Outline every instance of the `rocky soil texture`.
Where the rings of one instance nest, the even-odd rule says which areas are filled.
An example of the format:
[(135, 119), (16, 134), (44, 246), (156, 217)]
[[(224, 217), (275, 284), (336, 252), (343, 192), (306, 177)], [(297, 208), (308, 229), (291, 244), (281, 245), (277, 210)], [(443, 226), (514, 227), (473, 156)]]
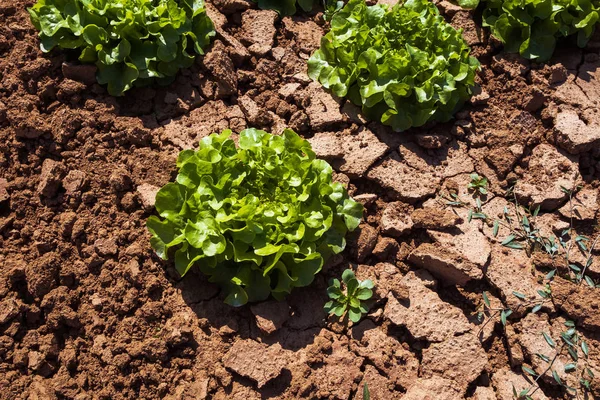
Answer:
[[(116, 100), (94, 81), (94, 67), (74, 65), (68, 53), (43, 54), (25, 8), (32, 5), (32, 0), (0, 0), (0, 399), (256, 399), (267, 398), (362, 399), (362, 384), (369, 383), (372, 399), (511, 400), (514, 390), (532, 386), (521, 366), (543, 371), (544, 363), (535, 354), (556, 355), (541, 335), (542, 330), (557, 339), (565, 320), (573, 320), (590, 349), (590, 369), (600, 376), (600, 291), (559, 278), (553, 283), (554, 299), (533, 315), (521, 311), (514, 290), (533, 300), (555, 260), (499, 244), (509, 232), (502, 226), (496, 238), (487, 222), (468, 218), (468, 208), (478, 206), (467, 188), (474, 170), (490, 181), (489, 194), (480, 198), (482, 210), (495, 219), (511, 206), (505, 191), (514, 184), (514, 198), (523, 204), (539, 206), (538, 226), (548, 236), (572, 225), (579, 233), (596, 238), (600, 168), (600, 34), (582, 51), (565, 42), (548, 65), (539, 65), (507, 53), (478, 25), (478, 18), (445, 2), (438, 4), (447, 19), (463, 32), (483, 66), (477, 77), (482, 89), (453, 121), (397, 134), (376, 123), (367, 123), (352, 103), (335, 98), (306, 76), (306, 61), (326, 29), (319, 14), (282, 18), (245, 0), (212, 0), (208, 6), (218, 34), (208, 53), (168, 87), (139, 88)], [(238, 131), (251, 126), (277, 133), (289, 126), (310, 140), (318, 155), (329, 160), (354, 197), (366, 205), (365, 220), (342, 256), (333, 259), (310, 287), (295, 291), (285, 302), (270, 301), (237, 309), (224, 305), (218, 290), (198, 273), (180, 280), (171, 263), (160, 261), (151, 250), (144, 220), (153, 212), (154, 192), (174, 177), (176, 156), (181, 149), (193, 147), (206, 135), (227, 128)], [(377, 283), (376, 302), (367, 318), (349, 328), (324, 314), (327, 280), (349, 267)], [(486, 290), (493, 306), (515, 309), (504, 330), (498, 318), (484, 326), (476, 317)], [(533, 399), (570, 398), (550, 376), (542, 376)], [(440, 197), (455, 192), (469, 207), (450, 207)], [(600, 276), (598, 252), (586, 273), (596, 281)], [(600, 383), (593, 381), (591, 399), (600, 397)], [(572, 189), (582, 186), (571, 202), (563, 188)], [(560, 354), (556, 365), (564, 366), (568, 356)], [(574, 262), (586, 263), (580, 253)]]

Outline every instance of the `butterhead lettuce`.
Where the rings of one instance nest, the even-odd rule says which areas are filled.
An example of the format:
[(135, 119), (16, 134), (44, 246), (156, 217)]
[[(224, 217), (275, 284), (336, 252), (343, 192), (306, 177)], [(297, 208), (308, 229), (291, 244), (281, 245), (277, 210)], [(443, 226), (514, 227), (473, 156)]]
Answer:
[(33, 24), (40, 32), (41, 49), (47, 53), (55, 47), (80, 50), (79, 60), (84, 63), (95, 63), (98, 68), (97, 79), (100, 84), (107, 84), (110, 95), (120, 96), (135, 84), (143, 84), (153, 80), (168, 84), (180, 69), (191, 66), (197, 54), (201, 55), (215, 33), (212, 22), (206, 14), (203, 0), (39, 0), (32, 8), (28, 9)]
[(579, 47), (584, 47), (590, 39), (599, 20), (600, 10), (600, 0), (486, 0), (484, 4), (483, 25), (489, 27), (494, 35), (505, 44), (505, 50), (509, 52), (519, 52), (523, 57), (542, 62), (549, 60), (554, 51), (557, 38), (575, 35)]
[(475, 74), (479, 66), (478, 61), (469, 55), (470, 50), (460, 33), (443, 20), (434, 4), (426, 0), (406, 0), (389, 9), (384, 5), (367, 6), (364, 0), (350, 0), (347, 5), (335, 14), (331, 21), (331, 30), (321, 39), (321, 46), (308, 61), (308, 72), (310, 77), (319, 81), (339, 97), (347, 97), (354, 103), (362, 108), (364, 114), (370, 119), (380, 121), (398, 131), (420, 126), (430, 121), (448, 121), (471, 95)]
[(357, 227), (362, 216), (362, 206), (350, 198), (342, 184), (332, 181), (332, 167), (325, 161), (316, 159), (309, 143), (288, 129), (280, 137), (255, 129), (246, 129), (239, 134), (239, 148), (230, 137), (231, 131), (227, 130), (204, 138), (198, 150), (183, 150), (177, 160), (179, 172), (175, 181), (164, 186), (156, 196), (156, 209), (160, 217), (151, 216), (146, 224), (152, 235), (151, 243), (157, 254), (164, 259), (173, 256), (177, 271), (183, 276), (194, 266), (223, 288), (226, 295), (225, 302), (234, 306), (265, 299), (271, 295), (279, 300), (295, 287), (308, 286), (330, 255), (341, 252), (345, 246), (345, 233)]

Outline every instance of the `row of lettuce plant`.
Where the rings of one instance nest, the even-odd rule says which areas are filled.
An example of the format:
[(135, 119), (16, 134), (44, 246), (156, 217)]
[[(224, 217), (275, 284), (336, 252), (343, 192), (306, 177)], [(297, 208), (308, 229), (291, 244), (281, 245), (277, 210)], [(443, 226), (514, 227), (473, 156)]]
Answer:
[[(253, 128), (240, 133), (238, 147), (227, 131), (204, 138), (197, 151), (184, 150), (176, 161), (180, 173), (157, 193), (156, 208), (160, 217), (152, 216), (148, 221), (152, 246), (161, 258), (174, 258), (176, 268), (183, 277), (194, 266), (225, 290), (227, 303), (236, 306), (270, 297), (281, 298), (294, 288), (309, 285), (331, 255), (344, 251), (346, 232), (356, 229), (362, 216), (362, 206), (351, 199), (343, 185), (332, 180), (332, 168), (327, 162), (317, 159), (308, 142), (289, 129), (279, 137)], [(321, 40), (321, 46), (308, 61), (308, 74), (338, 96), (345, 97), (362, 108), (364, 115), (400, 131), (435, 121), (448, 121), (471, 95), (479, 65), (461, 34), (443, 19), (435, 5), (427, 0), (407, 0), (392, 7), (378, 4), (367, 7), (365, 0), (350, 0), (345, 6), (328, 0), (323, 3), (332, 10), (331, 29)], [(57, 47), (75, 52), (82, 63), (96, 63), (98, 83), (106, 84), (109, 94), (119, 96), (132, 87), (152, 82), (169, 83), (181, 68), (189, 67), (210, 43), (215, 31), (202, 0), (40, 0), (28, 11), (39, 32), (42, 51), (48, 52)], [(339, 283), (329, 290), (333, 302), (326, 309), (336, 315), (348, 311), (355, 320), (367, 309), (359, 303), (371, 295), (369, 285), (356, 292), (358, 282), (347, 274), (348, 292), (343, 297)], [(516, 17), (519, 6), (507, 7), (508, 0), (486, 0), (489, 7), (484, 13), (484, 21), (502, 38), (527, 39), (525, 34), (505, 33), (501, 19)], [(583, 3), (586, 10), (594, 10), (585, 19), (569, 20), (557, 6), (551, 20), (572, 24), (576, 29), (557, 28), (564, 35), (578, 32), (585, 42), (597, 20), (597, 5)], [(319, 0), (294, 0), (278, 1), (258, 0), (259, 7), (275, 9), (282, 15), (294, 14), (297, 6), (309, 11)], [(489, 8), (495, 3), (511, 17), (492, 17)], [(530, 39), (528, 46), (540, 44), (541, 39)]]

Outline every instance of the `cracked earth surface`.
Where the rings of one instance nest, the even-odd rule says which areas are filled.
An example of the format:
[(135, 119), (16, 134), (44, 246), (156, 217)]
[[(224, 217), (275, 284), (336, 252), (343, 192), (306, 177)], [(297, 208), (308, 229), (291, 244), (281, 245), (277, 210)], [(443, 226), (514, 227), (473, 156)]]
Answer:
[[(459, 27), (483, 66), (477, 77), (482, 90), (452, 121), (396, 134), (380, 124), (365, 121), (356, 106), (330, 95), (306, 76), (306, 60), (317, 47), (325, 28), (318, 13), (280, 19), (272, 12), (258, 10), (247, 0), (214, 0), (207, 4), (218, 34), (207, 54), (168, 87), (134, 89), (124, 98), (114, 99), (95, 83), (93, 67), (73, 65), (68, 55), (59, 51), (43, 55), (25, 9), (32, 1), (0, 0), (0, 389), (0, 399), (254, 399), (267, 398), (362, 399), (362, 386), (368, 382), (372, 399), (486, 399), (512, 400), (512, 386), (522, 389), (531, 385), (520, 366), (543, 367), (534, 354), (554, 355), (541, 336), (541, 330), (557, 334), (566, 319), (575, 320), (590, 349), (590, 367), (600, 377), (600, 291), (556, 278), (556, 304), (548, 304), (535, 316), (515, 311), (505, 331), (498, 322), (482, 326), (476, 317), (485, 290), (495, 307), (518, 307), (513, 290), (533, 299), (552, 261), (499, 245), (508, 232), (493, 236), (491, 227), (479, 220), (468, 221), (467, 210), (449, 207), (438, 197), (453, 192), (472, 207), (477, 203), (466, 187), (474, 170), (490, 180), (490, 193), (481, 200), (484, 212), (498, 218), (509, 203), (503, 195), (514, 181), (517, 200), (542, 207), (537, 225), (549, 235), (573, 224), (580, 233), (596, 237), (600, 167), (600, 34), (596, 34), (585, 50), (562, 45), (548, 65), (538, 65), (501, 51), (501, 47), (478, 26), (477, 17), (444, 1), (438, 4), (448, 21)], [(219, 290), (198, 273), (179, 278), (172, 265), (153, 256), (145, 226), (157, 190), (175, 176), (175, 158), (181, 149), (194, 147), (203, 136), (228, 128), (237, 132), (251, 126), (279, 133), (288, 126), (310, 140), (317, 154), (334, 165), (337, 180), (347, 185), (351, 194), (365, 205), (365, 219), (342, 255), (333, 259), (310, 287), (295, 290), (284, 302), (269, 301), (237, 309), (224, 305)], [(375, 303), (366, 319), (350, 328), (324, 314), (327, 280), (349, 267), (376, 282)], [(567, 398), (546, 375), (532, 398), (537, 400)], [(580, 206), (573, 211), (562, 188), (583, 187), (574, 199)], [(592, 279), (600, 278), (598, 257), (588, 269)], [(600, 385), (592, 382), (593, 396), (600, 396)]]

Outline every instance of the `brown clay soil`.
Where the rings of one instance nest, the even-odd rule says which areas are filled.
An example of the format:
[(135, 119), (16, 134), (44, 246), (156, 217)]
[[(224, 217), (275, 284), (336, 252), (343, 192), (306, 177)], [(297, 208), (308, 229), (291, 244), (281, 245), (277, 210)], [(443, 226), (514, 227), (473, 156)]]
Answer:
[[(482, 198), (484, 212), (493, 217), (502, 216), (507, 188), (516, 182), (515, 197), (524, 204), (542, 205), (537, 224), (547, 237), (569, 226), (571, 218), (578, 232), (593, 237), (598, 218), (598, 186), (600, 175), (600, 34), (583, 50), (562, 42), (550, 64), (539, 65), (502, 52), (501, 46), (479, 27), (477, 16), (443, 2), (438, 4), (447, 19), (460, 28), (483, 66), (477, 78), (483, 90), (450, 122), (397, 134), (376, 123), (366, 123), (355, 106), (333, 97), (306, 76), (306, 61), (326, 28), (318, 14), (279, 19), (274, 12), (258, 10), (247, 0), (214, 0), (208, 5), (219, 34), (207, 54), (168, 87), (134, 89), (123, 98), (112, 98), (94, 80), (94, 68), (72, 65), (72, 55), (58, 51), (43, 55), (26, 10), (32, 0), (0, 0), (0, 399), (256, 399), (263, 398), (362, 399), (362, 386), (367, 381), (373, 399), (513, 399), (512, 386), (521, 389), (531, 386), (520, 366), (545, 369), (536, 353), (555, 356), (540, 334), (543, 330), (557, 339), (565, 319), (574, 320), (590, 348), (590, 368), (600, 377), (600, 292), (557, 277), (552, 287), (556, 298), (536, 314), (523, 313), (513, 290), (535, 300), (542, 277), (556, 261), (499, 245), (507, 230), (494, 237), (490, 226), (479, 220), (467, 221), (467, 209), (447, 207), (439, 196), (454, 192), (471, 207), (476, 201), (466, 188), (474, 171), (490, 179), (490, 193)], [(310, 287), (297, 290), (283, 302), (270, 301), (236, 309), (224, 305), (218, 289), (193, 272), (180, 280), (171, 263), (158, 260), (150, 246), (144, 220), (153, 212), (153, 192), (175, 177), (175, 155), (210, 133), (228, 128), (238, 132), (249, 125), (278, 133), (289, 126), (310, 140), (317, 153), (331, 162), (353, 196), (366, 205), (365, 220), (342, 256), (333, 259)], [(349, 266), (377, 283), (376, 299), (367, 318), (351, 328), (324, 315), (327, 281)], [(475, 318), (486, 290), (494, 307), (516, 308), (504, 330), (498, 319), (484, 326)], [(548, 373), (541, 380), (533, 399), (568, 398)], [(560, 188), (581, 186), (575, 212), (568, 207), (568, 197)], [(569, 359), (562, 353), (556, 367), (566, 383), (578, 384), (560, 369)], [(600, 278), (598, 257), (587, 270), (592, 279)], [(600, 397), (600, 383), (594, 381), (588, 399)], [(574, 263), (586, 263), (576, 253)]]

